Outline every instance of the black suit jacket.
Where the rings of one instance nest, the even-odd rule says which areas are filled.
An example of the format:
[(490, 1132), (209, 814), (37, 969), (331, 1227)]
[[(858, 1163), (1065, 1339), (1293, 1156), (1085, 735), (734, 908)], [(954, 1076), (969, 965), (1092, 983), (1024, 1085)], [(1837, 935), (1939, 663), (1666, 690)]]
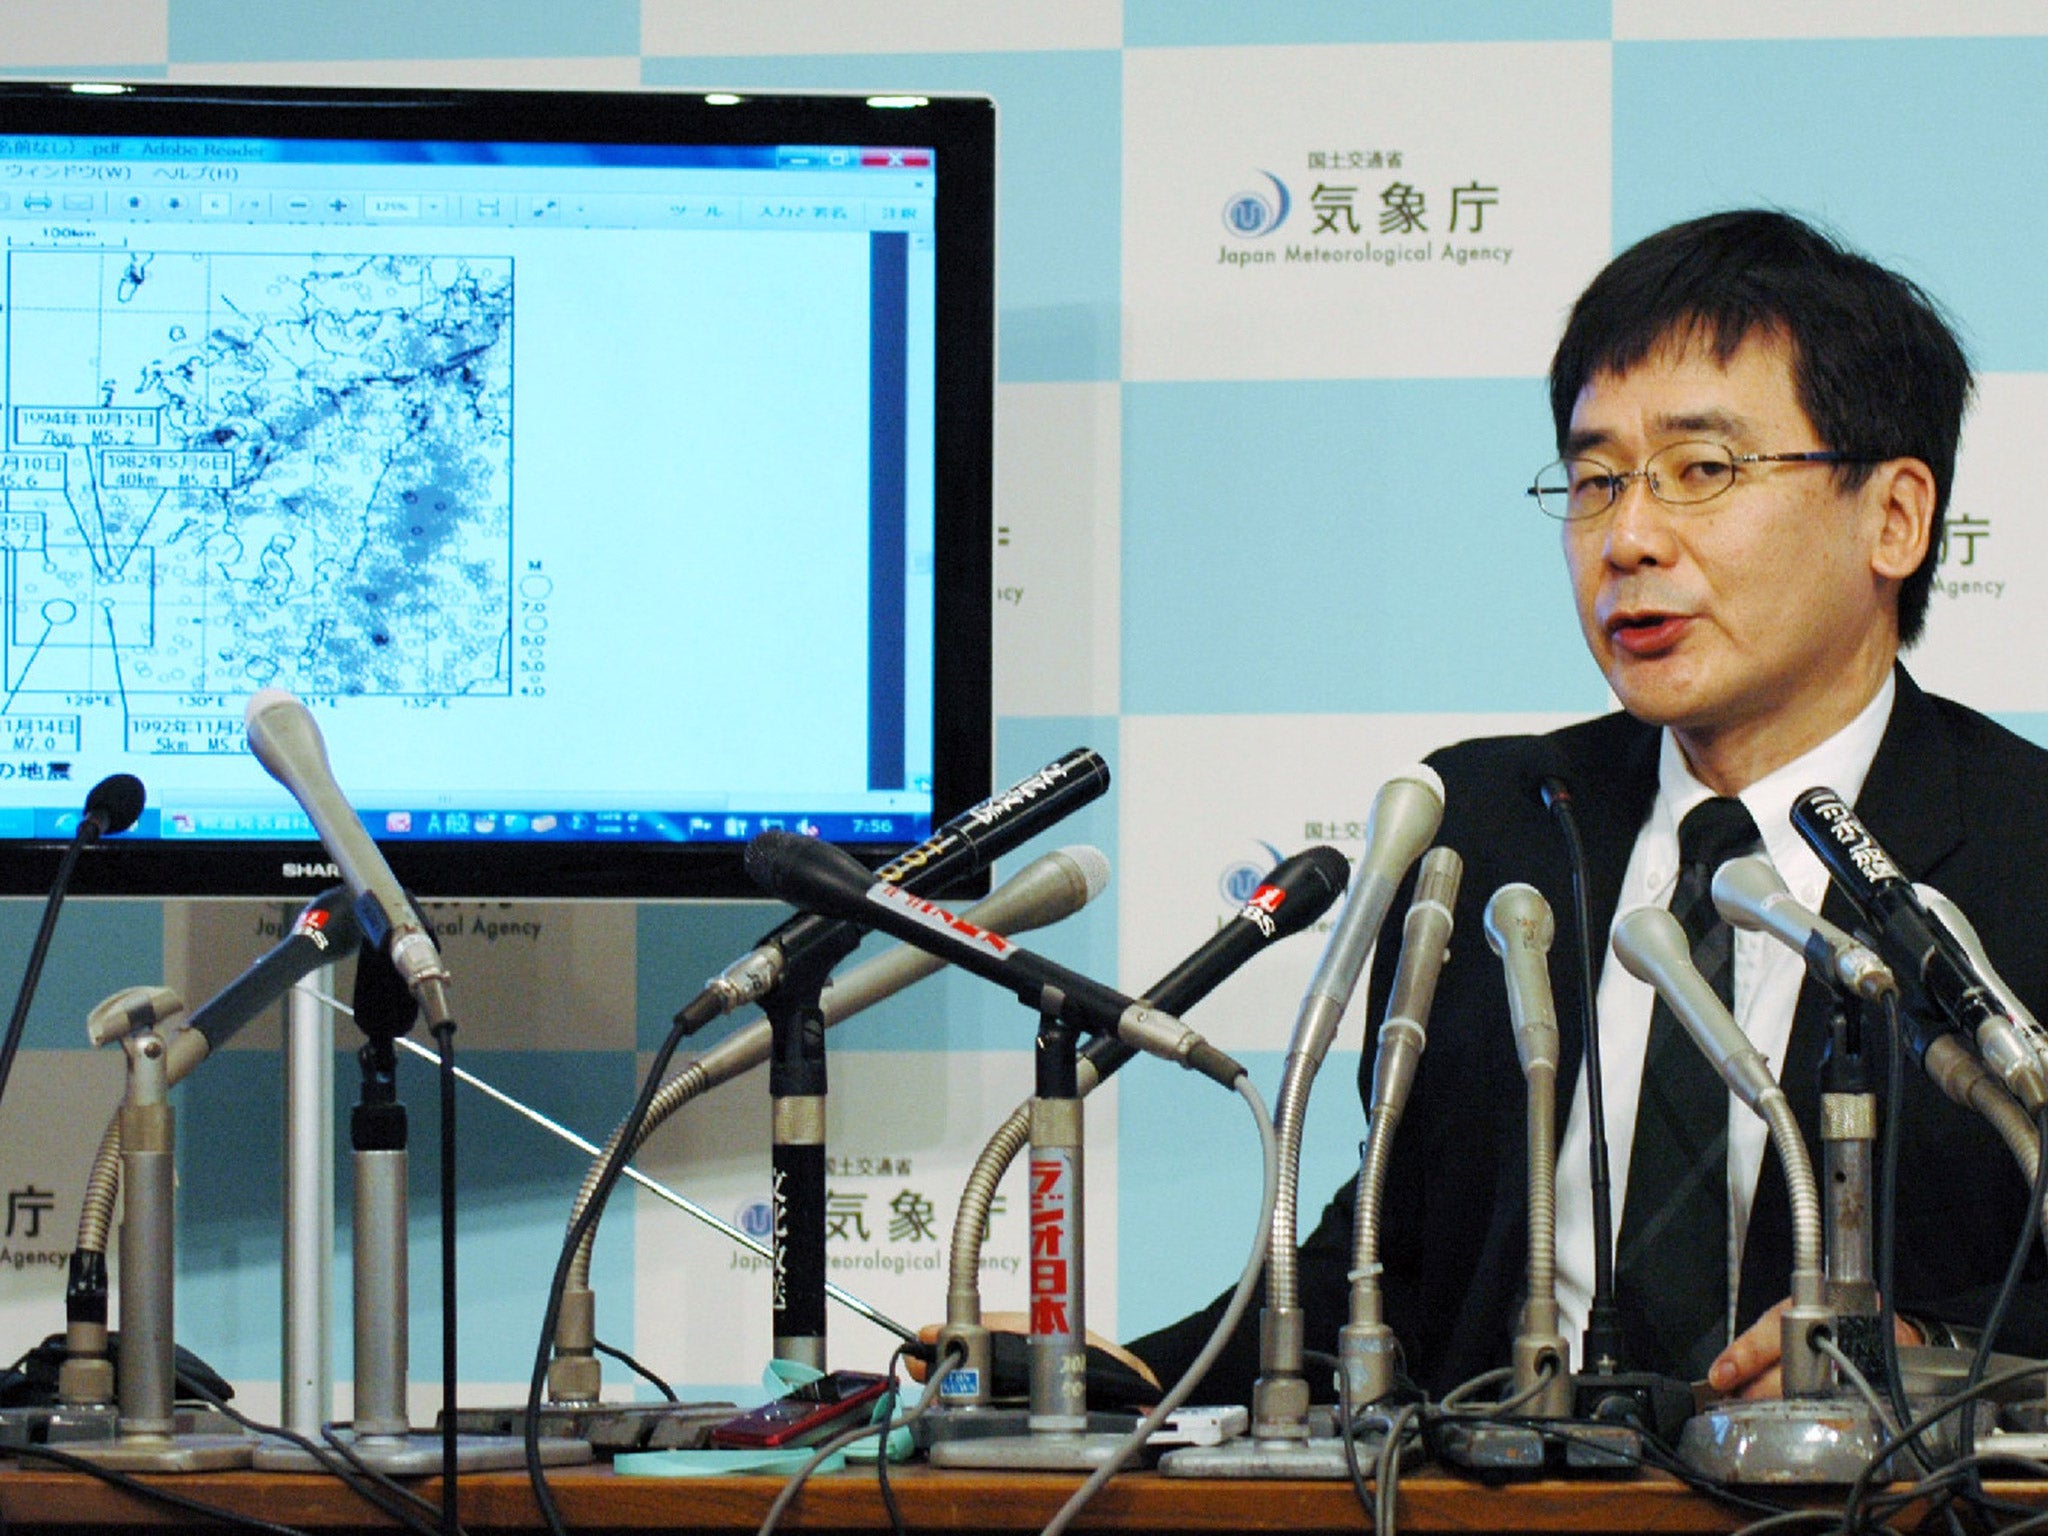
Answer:
[[(1591, 869), (1590, 915), (1596, 986), (1625, 868), (1657, 790), (1658, 730), (1614, 714), (1543, 737), (1492, 738), (1461, 743), (1429, 759), (1446, 783), (1446, 815), (1439, 837), (1466, 861), (1452, 941), (1415, 1087), (1392, 1151), (1381, 1230), (1386, 1311), (1417, 1382), (1435, 1394), (1507, 1360), (1527, 1263), (1525, 1090), (1510, 1030), (1501, 966), (1484, 939), (1481, 914), (1494, 889), (1517, 879), (1537, 886), (1559, 918), (1550, 966), (1562, 1039), (1559, 1127), (1583, 1057), (1581, 975), (1572, 934), (1568, 855), (1534, 787), (1544, 772), (1559, 772), (1573, 785)], [(2048, 1000), (2048, 955), (2039, 920), (2048, 865), (2048, 754), (1973, 711), (1921, 691), (1901, 669), (1894, 710), (1856, 809), (1910, 876), (1938, 887), (1970, 916), (2000, 972), (2037, 1014)], [(1997, 1288), (2024, 1214), (2026, 1188), (2010, 1155), (1978, 1118), (1950, 1104), (1908, 1059), (1903, 1116), (1896, 1282), (1901, 1311), (1949, 1322), (1980, 1322)], [(1783, 1171), (1773, 1150), (1761, 1170), (1746, 1241), (1737, 1320), (1745, 1326), (1789, 1291), (1792, 1231)], [(1301, 1248), (1301, 1288), (1310, 1348), (1332, 1351), (1347, 1309), (1353, 1187), (1344, 1187)], [(1819, 1067), (1830, 1008), (1824, 992), (1809, 981), (1799, 996), (1783, 1082), (1809, 1147), (1818, 1149)], [(1202, 1312), (1134, 1342), (1132, 1349), (1170, 1381), (1193, 1357), (1224, 1305), (1221, 1297)], [(2017, 1353), (2048, 1354), (2048, 1283), (2039, 1246), (2000, 1345)], [(1195, 1401), (1247, 1401), (1258, 1369), (1255, 1318), (1249, 1316)], [(1408, 894), (1404, 889), (1382, 934), (1366, 1012), (1374, 1034), (1383, 1015)], [(1833, 892), (1825, 915), (1853, 928), (1855, 913)], [(1367, 1037), (1359, 1090), (1368, 1091), (1375, 1038)]]

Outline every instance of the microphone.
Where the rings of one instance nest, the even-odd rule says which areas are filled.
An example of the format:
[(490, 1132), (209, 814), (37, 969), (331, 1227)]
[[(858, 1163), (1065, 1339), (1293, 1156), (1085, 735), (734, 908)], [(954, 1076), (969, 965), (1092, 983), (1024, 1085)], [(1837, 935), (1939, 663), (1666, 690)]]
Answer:
[(1533, 1418), (1563, 1418), (1571, 1412), (1573, 1400), (1566, 1342), (1560, 1333), (1556, 1289), (1556, 1079), (1561, 1044), (1547, 962), (1556, 926), (1548, 903), (1532, 885), (1514, 882), (1497, 889), (1485, 908), (1483, 924), (1489, 945), (1501, 960), (1517, 1051), (1526, 1082), (1526, 1118), (1528, 1259), (1524, 1301), (1512, 1347), (1513, 1386), (1523, 1414)]
[(1630, 974), (1652, 986), (1728, 1086), (1747, 1106), (1761, 1114), (1763, 1097), (1778, 1089), (1769, 1067), (1693, 963), (1682, 925), (1663, 907), (1646, 905), (1634, 908), (1617, 922), (1612, 937), (1612, 950)]
[[(1342, 895), (1351, 873), (1350, 864), (1339, 851), (1325, 845), (1316, 845), (1287, 857), (1269, 873), (1236, 914), (1190, 955), (1145, 991), (1142, 1002), (1176, 1017), (1193, 1007), (1261, 950), (1314, 924)], [(1118, 1070), (1137, 1053), (1113, 1034), (1092, 1039), (1082, 1050), (1083, 1069), (1093, 1068), (1095, 1084)], [(984, 925), (1008, 932), (999, 922)]]
[(2022, 1034), (2036, 1042), (2037, 1049), (2048, 1049), (2048, 1033), (1997, 971), (1985, 950), (1980, 936), (1966, 915), (1937, 888), (1917, 882), (1913, 888), (1927, 909), (1962, 947), (1986, 985)]
[(1148, 1007), (1103, 984), (1036, 955), (898, 886), (881, 881), (834, 845), (785, 831), (760, 833), (747, 847), (744, 864), (751, 877), (771, 894), (816, 913), (883, 930), (1013, 991), (1027, 1005), (1093, 1033), (1115, 1033), (1128, 1044), (1177, 1062), (1230, 1087), (1244, 1074), (1242, 1067), (1171, 1016)]
[(1440, 777), (1427, 764), (1416, 764), (1382, 786), (1375, 799), (1366, 832), (1366, 846), (1353, 873), (1345, 906), (1325, 946), (1302, 1003), (1288, 1055), (1320, 1065), (1376, 941), (1401, 879), (1430, 843), (1441, 822), (1445, 795)]
[(1386, 1014), (1379, 1031), (1372, 1070), (1367, 1138), (1356, 1183), (1348, 1321), (1339, 1330), (1338, 1354), (1341, 1389), (1354, 1414), (1386, 1397), (1397, 1385), (1400, 1363), (1399, 1343), (1384, 1319), (1380, 1238), (1382, 1201), (1388, 1158), (1426, 1043), (1427, 1022), (1454, 926), (1455, 905), (1463, 873), (1463, 861), (1453, 849), (1439, 845), (1423, 856), (1407, 915)]
[(2034, 1113), (2048, 1100), (2048, 1064), (2040, 1056), (2045, 1037), (2040, 1026), (1992, 965), (1975, 928), (1955, 904), (1933, 887), (1917, 883), (1913, 890), (1942, 929), (1956, 942), (2001, 1009), (2003, 1017), (1979, 1027), (1977, 1041), (1980, 1053), (2016, 1097)]
[(1199, 947), (1146, 991), (1146, 1000), (1168, 1012), (1177, 1013), (1192, 1006), (1269, 944), (1302, 930), (1327, 911), (1346, 887), (1351, 873), (1349, 861), (1334, 848), (1318, 844), (1289, 856), (1271, 870), (1235, 914)]
[(1404, 922), (1403, 940), (1376, 1049), (1368, 1121), (1376, 1130), (1384, 1118), (1399, 1121), (1426, 1041), (1426, 1026), (1454, 927), (1454, 907), (1463, 871), (1462, 859), (1448, 846), (1433, 849), (1423, 858), (1414, 895)]
[(1615, 926), (1611, 941), (1614, 954), (1631, 974), (1652, 986), (1734, 1094), (1766, 1121), (1787, 1181), (1793, 1228), (1791, 1303), (1780, 1316), (1782, 1388), (1787, 1399), (1826, 1396), (1833, 1390), (1833, 1369), (1815, 1341), (1836, 1327), (1836, 1316), (1825, 1295), (1823, 1206), (1812, 1164), (1788, 1099), (1764, 1060), (1695, 966), (1682, 925), (1664, 908), (1648, 904), (1631, 909)]
[[(311, 970), (355, 952), (361, 936), (344, 887), (337, 886), (316, 897), (298, 915), (286, 937), (217, 994), (187, 1016), (184, 1027), (167, 1040), (165, 1063), (167, 1086), (178, 1083)], [(88, 1019), (88, 1039), (97, 1047), (140, 1028), (160, 1026), (185, 1008), (175, 993), (162, 988), (131, 988), (102, 1002)]]
[[(135, 824), (144, 808), (146, 796), (142, 782), (132, 774), (120, 773), (104, 778), (89, 791), (80, 828), (81, 840), (88, 841), (126, 831)], [(91, 836), (83, 836), (88, 825), (91, 829)]]
[[(1939, 1027), (1958, 1029), (1975, 1039), (1985, 1058), (2033, 1113), (2048, 1103), (2048, 1087), (2037, 1070), (2022, 1070), (2032, 1059), (1962, 945), (1924, 908), (1910, 881), (1854, 813), (1832, 790), (1819, 786), (1800, 795), (1791, 811), (1792, 822), (1877, 933), (1880, 950), (1917, 982), (1922, 996), (1940, 1012)], [(1924, 1059), (1927, 1042), (1925, 1030), (1912, 1030), (1916, 1055)], [(1921, 1009), (1909, 1009), (1908, 1016), (1924, 1024)]]
[(186, 1028), (203, 1036), (215, 1051), (266, 1008), (274, 1004), (298, 980), (322, 966), (352, 954), (360, 944), (361, 934), (345, 887), (336, 886), (314, 898), (296, 916), (287, 935), (231, 983), (189, 1015)]
[[(972, 923), (1004, 932), (1019, 932), (1053, 925), (1083, 908), (1106, 888), (1110, 872), (1108, 859), (1093, 846), (1076, 845), (1040, 856), (963, 914)], [(900, 945), (828, 982), (818, 998), (825, 1024), (830, 1027), (878, 1003), (943, 968), (945, 960), (909, 945)], [(697, 1094), (723, 1083), (768, 1060), (773, 1030), (767, 1020), (757, 1018), (706, 1052), (685, 1071), (704, 1077)]]
[(1753, 854), (1723, 862), (1713, 876), (1711, 892), (1718, 913), (1733, 926), (1747, 931), (1767, 933), (1803, 956), (1810, 974), (1819, 982), (1839, 992), (1874, 1003), (1897, 990), (1894, 974), (1878, 955), (1854, 937), (1796, 901), (1768, 857)]
[(322, 733), (303, 704), (283, 689), (265, 688), (250, 698), (244, 720), (249, 747), (262, 765), (306, 811), (354, 899), (363, 937), (387, 952), (395, 968), (436, 1024), (440, 1024), (448, 975), (427, 928), (386, 861), (334, 779)]
[(1560, 1050), (1559, 1033), (1548, 969), (1548, 953), (1556, 928), (1549, 904), (1533, 886), (1515, 882), (1497, 889), (1484, 911), (1484, 926), (1489, 945), (1502, 961), (1513, 1031), (1524, 1074), (1545, 1067), (1555, 1074)]
[[(900, 884), (920, 894), (941, 894), (956, 881), (981, 871), (998, 858), (1102, 795), (1111, 781), (1106, 761), (1091, 749), (1077, 748), (950, 820), (922, 843), (875, 871), (871, 879)], [(801, 912), (779, 925), (751, 950), (716, 976), (674, 1018), (690, 1034), (717, 1018), (767, 995), (792, 965), (809, 959), (821, 950), (849, 949), (852, 935), (846, 921)]]
[(25, 967), (5, 1035), (0, 1038), (0, 1097), (4, 1091), (26, 1027), (28, 1014), (53, 935), (59, 913), (83, 848), (100, 838), (127, 830), (139, 817), (146, 801), (143, 783), (132, 774), (120, 773), (101, 780), (88, 792), (83, 812), (62, 856)]

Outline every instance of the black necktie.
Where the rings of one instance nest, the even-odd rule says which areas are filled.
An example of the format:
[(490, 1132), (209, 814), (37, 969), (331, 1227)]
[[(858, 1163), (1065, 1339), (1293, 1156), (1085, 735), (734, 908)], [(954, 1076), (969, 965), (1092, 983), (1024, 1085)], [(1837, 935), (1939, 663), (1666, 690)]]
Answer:
[[(1730, 1097), (1718, 1074), (1660, 998), (1654, 1006), (1645, 1057), (1616, 1262), (1617, 1299), (1630, 1366), (1699, 1380), (1729, 1339), (1727, 1141)], [(1754, 849), (1760, 840), (1756, 826), (1739, 799), (1708, 799), (1686, 815), (1679, 829), (1680, 869), (1669, 911), (1684, 929), (1697, 969), (1732, 1012), (1734, 936), (1711, 902), (1711, 876), (1723, 861)]]

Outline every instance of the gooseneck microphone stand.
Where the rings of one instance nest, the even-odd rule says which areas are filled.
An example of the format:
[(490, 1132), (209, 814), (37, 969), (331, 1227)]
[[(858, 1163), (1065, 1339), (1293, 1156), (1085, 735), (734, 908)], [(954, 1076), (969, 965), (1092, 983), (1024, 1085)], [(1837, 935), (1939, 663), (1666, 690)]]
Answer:
[(1010, 1470), (1089, 1471), (1116, 1457), (1137, 1416), (1089, 1411), (1085, 1372), (1084, 1147), (1083, 1091), (1079, 1078), (1078, 1028), (1062, 1017), (1064, 998), (1049, 987), (1042, 1002), (1035, 1052), (1035, 1090), (1029, 1111), (1030, 1282), (1029, 1409), (1023, 1434), (991, 1434), (941, 1440), (929, 1450), (933, 1466)]
[[(120, 1238), (118, 1381), (118, 1432), (113, 1440), (69, 1447), (73, 1454), (122, 1472), (188, 1473), (249, 1467), (256, 1440), (239, 1430), (229, 1433), (182, 1433), (175, 1403), (174, 1287), (174, 1112), (168, 1101), (167, 1046), (152, 1022), (144, 1021), (118, 1035), (128, 1064), (126, 1096), (120, 1113), (120, 1157), (123, 1209)], [(94, 1042), (117, 1037), (112, 1031)]]

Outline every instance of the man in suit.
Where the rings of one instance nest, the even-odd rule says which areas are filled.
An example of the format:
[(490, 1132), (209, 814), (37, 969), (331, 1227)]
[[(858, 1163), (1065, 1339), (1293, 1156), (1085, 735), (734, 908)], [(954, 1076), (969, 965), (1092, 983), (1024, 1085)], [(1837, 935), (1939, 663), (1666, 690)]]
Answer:
[[(1535, 884), (1561, 919), (1552, 969), (1560, 1026), (1559, 1277), (1566, 1336), (1576, 1350), (1593, 1273), (1584, 1054), (1566, 850), (1536, 790), (1547, 775), (1569, 785), (1585, 832), (1627, 1366), (1698, 1378), (1729, 1394), (1777, 1390), (1775, 1304), (1790, 1281), (1790, 1218), (1782, 1173), (1753, 1114), (1672, 1055), (1649, 989), (1604, 960), (1616, 912), (1682, 897), (1700, 826), (1733, 820), (1736, 844), (1760, 842), (1798, 898), (1847, 926), (1852, 917), (1786, 819), (1793, 798), (1818, 783), (1838, 789), (1913, 878), (1939, 886), (1971, 916), (2005, 976), (2033, 1007), (2048, 999), (2048, 957), (2035, 939), (2029, 874), (2048, 847), (2048, 755), (1972, 711), (1922, 693), (1896, 661), (1924, 625), (1970, 376), (1961, 348), (1916, 287), (1786, 214), (1755, 211), (1712, 215), (1654, 234), (1613, 260), (1577, 302), (1550, 370), (1559, 462), (1538, 477), (1535, 499), (1560, 520), (1564, 556), (1585, 641), (1625, 712), (1544, 736), (1468, 741), (1431, 757), (1448, 789), (1441, 841), (1466, 859), (1453, 943), (1412, 1098), (1394, 1145), (1382, 1225), (1385, 1305), (1416, 1380), (1435, 1393), (1507, 1360), (1527, 1259), (1524, 1096), (1500, 966), (1481, 935), (1484, 904), (1507, 881)], [(1915, 1073), (1905, 1087), (1896, 1277), (1903, 1338), (1982, 1319), (2020, 1226), (2027, 1190), (1997, 1139)], [(1809, 1146), (1818, 1145), (1819, 1061), (1830, 1007), (1792, 955), (1757, 935), (1733, 943), (1733, 1011), (1785, 1084)], [(1302, 1248), (1301, 1292), (1311, 1348), (1333, 1350), (1348, 1295), (1353, 1190), (1345, 1187)], [(1218, 1304), (1130, 1346), (1167, 1381), (1186, 1365), (1221, 1309)], [(1246, 1400), (1257, 1371), (1256, 1329), (1241, 1328), (1196, 1400)], [(2048, 1298), (2027, 1287), (2002, 1339), (2008, 1348), (2048, 1353)], [(1383, 1017), (1404, 901), (1382, 935), (1367, 1018)], [(1689, 1321), (1669, 1298), (1686, 1276), (1705, 1277)]]

